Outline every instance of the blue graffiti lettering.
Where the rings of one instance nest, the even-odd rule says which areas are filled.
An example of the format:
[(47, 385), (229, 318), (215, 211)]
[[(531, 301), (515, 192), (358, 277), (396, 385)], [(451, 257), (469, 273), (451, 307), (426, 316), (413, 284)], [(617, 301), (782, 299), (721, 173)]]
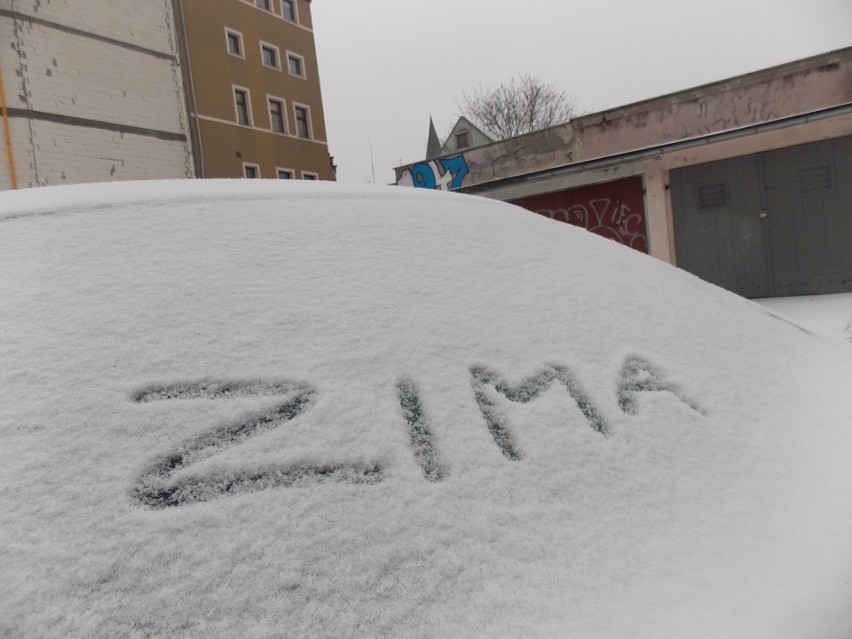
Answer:
[(452, 158), (442, 159), (441, 162), (445, 170), (453, 176), (452, 182), (450, 185), (450, 189), (457, 189), (461, 187), (464, 179), (469, 172), (464, 155), (460, 155)]
[(414, 166), (411, 170), (411, 174), (413, 179), (413, 184), (416, 188), (437, 189), (435, 174), (431, 165), (429, 164), (423, 163)]
[(461, 187), (465, 178), (470, 173), (465, 159), (463, 155), (419, 163), (403, 171), (398, 180), (398, 185), (420, 188), (443, 190), (453, 190)]

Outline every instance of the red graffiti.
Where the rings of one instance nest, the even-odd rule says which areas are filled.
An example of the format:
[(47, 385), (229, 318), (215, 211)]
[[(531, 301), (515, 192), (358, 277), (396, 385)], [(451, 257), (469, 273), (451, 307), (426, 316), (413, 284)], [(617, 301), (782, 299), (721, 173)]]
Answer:
[(644, 253), (648, 253), (648, 248), (641, 177), (637, 177), (562, 191), (528, 197), (513, 201), (513, 203), (550, 218), (584, 228), (596, 234), (616, 241)]

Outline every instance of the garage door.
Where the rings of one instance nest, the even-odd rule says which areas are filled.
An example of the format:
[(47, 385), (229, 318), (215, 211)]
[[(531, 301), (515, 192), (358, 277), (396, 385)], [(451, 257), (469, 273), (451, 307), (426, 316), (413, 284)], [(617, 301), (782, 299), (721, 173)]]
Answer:
[(511, 200), (512, 203), (544, 216), (584, 228), (594, 233), (616, 241), (644, 253), (648, 253), (648, 247), (645, 217), (643, 181), (641, 177), (632, 177), (619, 180), (583, 186), (561, 191), (547, 193)]
[(673, 170), (671, 176), (677, 262), (679, 266), (713, 283), (748, 297), (760, 297), (852, 291), (852, 136)]

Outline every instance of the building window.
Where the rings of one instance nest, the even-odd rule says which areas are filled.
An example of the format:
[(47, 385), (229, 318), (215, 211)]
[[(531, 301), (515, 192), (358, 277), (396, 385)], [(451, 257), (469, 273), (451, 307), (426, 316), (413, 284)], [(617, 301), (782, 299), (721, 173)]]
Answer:
[(294, 179), (294, 170), (278, 168), (277, 173), (278, 179)]
[(278, 47), (267, 43), (261, 42), (261, 55), (262, 63), (264, 66), (280, 70), (280, 56)]
[(250, 106), (248, 89), (234, 87), (234, 96), (236, 116), (237, 123), (246, 126), (251, 126)]
[(259, 178), (261, 177), (260, 173), (260, 169), (259, 165), (255, 164), (243, 163), (243, 167), (244, 177), (252, 179)]
[(284, 19), (294, 22), (297, 22), (296, 9), (294, 0), (282, 0), (282, 12)]
[(269, 12), (273, 12), (272, 4), (272, 0), (255, 0), (256, 6), (261, 9)]
[(457, 150), (468, 148), (471, 146), (471, 138), (469, 130), (464, 130), (457, 133), (455, 137)]
[(268, 97), (270, 121), (270, 127), (273, 132), (280, 133), (286, 133), (286, 123), (284, 117), (284, 101), (270, 97), (269, 99)]
[(304, 58), (292, 53), (288, 53), (288, 64), (289, 74), (303, 78), (304, 78)]
[(242, 35), (238, 32), (225, 28), (226, 38), (227, 53), (244, 59)]
[(296, 125), (296, 133), (298, 137), (306, 139), (311, 139), (309, 108), (301, 106), (294, 106), (295, 119)]
[(319, 176), (315, 173), (310, 173), (302, 171), (302, 179), (305, 180), (318, 180)]

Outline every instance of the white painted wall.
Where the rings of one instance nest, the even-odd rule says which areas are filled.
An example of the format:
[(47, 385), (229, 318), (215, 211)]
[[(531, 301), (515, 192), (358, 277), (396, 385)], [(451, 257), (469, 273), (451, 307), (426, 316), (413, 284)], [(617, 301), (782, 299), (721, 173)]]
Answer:
[[(173, 46), (172, 25), (172, 12), (170, 0), (11, 0), (11, 9), (29, 15), (128, 43), (163, 52), (171, 52)], [(209, 0), (216, 3), (222, 0)], [(0, 2), (0, 6), (7, 3)]]
[[(3, 18), (0, 22), (0, 56), (8, 108), (36, 111), (185, 136), (185, 141), (40, 120), (11, 117), (13, 147), (19, 187), (124, 179), (176, 178), (192, 176), (192, 164), (185, 104), (169, 0), (12, 0), (12, 10), (68, 27), (128, 43), (165, 54), (159, 57), (70, 31), (65, 31), (33, 21)], [(0, 174), (0, 188), (11, 187), (9, 168), (4, 152)]]
[[(87, 129), (40, 121), (17, 120), (12, 120), (12, 135), (19, 188), (37, 186), (120, 180), (160, 179), (165, 177), (184, 178), (190, 170), (184, 143), (146, 138), (134, 135), (94, 129)], [(3, 174), (0, 178), (0, 188), (7, 189), (11, 186), (5, 167), (5, 150), (3, 156)], [(32, 180), (37, 174), (39, 181), (36, 185)]]

